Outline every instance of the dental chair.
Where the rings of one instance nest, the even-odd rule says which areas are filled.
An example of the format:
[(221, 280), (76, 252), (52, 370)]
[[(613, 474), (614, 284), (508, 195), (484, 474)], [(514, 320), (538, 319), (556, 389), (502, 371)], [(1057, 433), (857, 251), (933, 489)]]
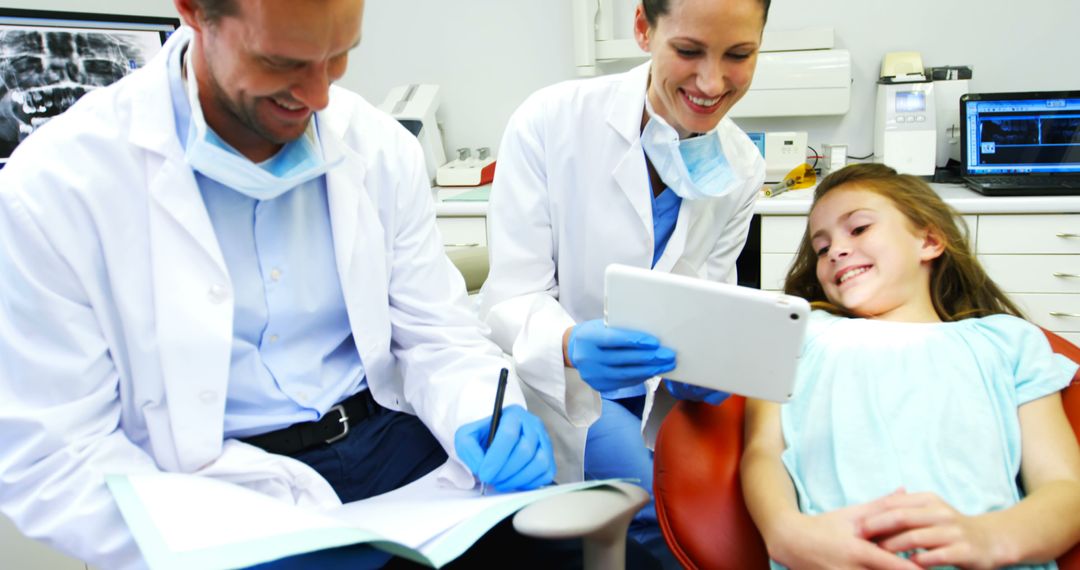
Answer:
[[(679, 402), (665, 420), (659, 432), (654, 460), (654, 494), (657, 513), (664, 536), (671, 550), (683, 566), (690, 569), (768, 568), (768, 557), (764, 543), (746, 509), (739, 479), (739, 463), (743, 445), (743, 418), (745, 398), (733, 396), (721, 406), (690, 402)], [(1080, 439), (1080, 372), (1062, 393), (1065, 410), (1071, 424)], [(1080, 348), (1048, 330), (1047, 336), (1054, 351), (1080, 363)], [(1080, 570), (1080, 545), (1076, 545), (1057, 562), (1062, 570)]]

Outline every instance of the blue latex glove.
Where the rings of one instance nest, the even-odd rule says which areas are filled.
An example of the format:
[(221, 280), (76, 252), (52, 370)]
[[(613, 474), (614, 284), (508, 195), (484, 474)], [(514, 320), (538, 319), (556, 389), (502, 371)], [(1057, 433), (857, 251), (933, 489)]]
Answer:
[(479, 480), (501, 492), (534, 489), (552, 482), (556, 471), (551, 442), (541, 420), (517, 404), (504, 408), (495, 436), (490, 447), (485, 449), (490, 427), (490, 417), (467, 424), (459, 428), (455, 435), (455, 449), (458, 456)]
[(584, 322), (573, 327), (568, 341), (567, 354), (569, 360), (585, 381), (594, 389), (601, 392), (637, 385), (652, 377), (675, 369), (675, 353), (671, 349), (661, 346), (657, 338), (647, 333), (631, 330), (608, 327), (599, 319)]
[(712, 405), (720, 405), (731, 395), (728, 393), (681, 382), (665, 379), (664, 381), (667, 388), (668, 392), (678, 399), (683, 400), (705, 402)]

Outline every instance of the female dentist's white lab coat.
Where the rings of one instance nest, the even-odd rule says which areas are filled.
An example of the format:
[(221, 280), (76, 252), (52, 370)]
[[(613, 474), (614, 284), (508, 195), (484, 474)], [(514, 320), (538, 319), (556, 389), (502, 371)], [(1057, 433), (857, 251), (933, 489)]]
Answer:
[[(142, 560), (104, 482), (107, 474), (161, 470), (218, 476), (291, 501), (322, 504), (338, 501), (328, 484), (306, 465), (232, 440), (223, 442), (223, 419), (232, 340), (233, 296), (227, 269), (193, 175), (176, 138), (164, 56), (185, 34), (179, 31), (151, 64), (110, 88), (93, 92), (27, 140), (0, 175), (0, 446), (0, 508), (23, 532), (103, 568), (139, 567)], [(325, 154), (345, 160), (327, 175), (333, 242), (347, 311), (373, 397), (385, 407), (417, 414), (450, 451), (457, 426), (488, 415), (503, 358), (470, 311), (462, 279), (446, 258), (434, 225), (434, 210), (419, 144), (403, 128), (356, 96), (336, 88), (319, 118)], [(471, 475), (459, 464), (445, 473), (461, 485), (472, 485)], [(525, 400), (512, 382), (506, 404)]]
[[(649, 63), (623, 74), (562, 83), (544, 89), (531, 96), (512, 116), (502, 142), (489, 209), (490, 273), (481, 293), (481, 315), (492, 329), (493, 338), (513, 359), (532, 411), (544, 418), (555, 444), (559, 481), (581, 480), (587, 427), (600, 415), (600, 397), (573, 369), (563, 368), (562, 337), (566, 327), (603, 316), (603, 276), (606, 266), (615, 262), (649, 269), (653, 258), (654, 244), (650, 186), (640, 135)], [(723, 197), (682, 201), (675, 229), (654, 269), (721, 281), (735, 281), (735, 261), (746, 239), (754, 202), (764, 179), (764, 161), (750, 139), (727, 117), (717, 128), (722, 145), (737, 180)], [(660, 420), (674, 402), (663, 389), (647, 400), (646, 440), (651, 443)]]

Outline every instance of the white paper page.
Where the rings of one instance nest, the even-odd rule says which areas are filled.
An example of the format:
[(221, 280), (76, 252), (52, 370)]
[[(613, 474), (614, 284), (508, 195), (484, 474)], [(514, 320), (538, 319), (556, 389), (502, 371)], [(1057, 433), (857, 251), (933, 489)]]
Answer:
[(305, 530), (342, 527), (341, 523), (317, 512), (280, 501), (243, 487), (211, 478), (171, 473), (154, 473), (128, 476), (129, 482), (170, 550), (180, 552), (216, 547)]
[(378, 534), (388, 539), (415, 549), (458, 524), (497, 504), (511, 501), (527, 496), (529, 492), (481, 495), (478, 489), (462, 490), (439, 482), (438, 469), (406, 486), (375, 497), (350, 503), (328, 510), (327, 514), (339, 519), (351, 526), (361, 528), (378, 528)]

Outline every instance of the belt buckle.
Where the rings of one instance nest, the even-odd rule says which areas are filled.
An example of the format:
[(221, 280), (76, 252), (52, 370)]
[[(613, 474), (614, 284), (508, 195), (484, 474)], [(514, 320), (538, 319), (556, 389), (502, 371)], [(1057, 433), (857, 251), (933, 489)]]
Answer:
[(341, 433), (325, 440), (325, 444), (331, 444), (344, 438), (349, 432), (349, 419), (342, 404), (339, 404), (332, 407), (327, 413), (331, 413), (335, 411), (339, 412), (341, 417), (338, 421), (342, 427)]

